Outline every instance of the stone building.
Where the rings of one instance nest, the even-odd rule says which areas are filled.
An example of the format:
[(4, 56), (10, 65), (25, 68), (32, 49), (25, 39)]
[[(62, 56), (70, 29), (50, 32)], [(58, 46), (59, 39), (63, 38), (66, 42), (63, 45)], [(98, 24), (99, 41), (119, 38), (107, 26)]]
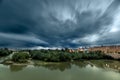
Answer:
[(120, 53), (120, 46), (100, 46), (96, 47), (92, 47), (87, 50), (91, 51), (102, 51), (104, 53)]
[(80, 48), (76, 49), (69, 49), (69, 52), (72, 53), (77, 52), (84, 53), (85, 52), (85, 48)]

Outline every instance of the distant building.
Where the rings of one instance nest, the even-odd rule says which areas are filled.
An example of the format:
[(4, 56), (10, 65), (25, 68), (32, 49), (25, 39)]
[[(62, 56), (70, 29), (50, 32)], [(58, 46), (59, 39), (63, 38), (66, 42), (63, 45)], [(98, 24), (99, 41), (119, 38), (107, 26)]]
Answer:
[(84, 48), (79, 48), (78, 47), (77, 52), (84, 52)]
[(84, 53), (86, 49), (84, 48), (80, 48), (76, 49), (69, 49), (69, 52), (72, 53), (77, 52)]
[(104, 53), (120, 53), (120, 46), (100, 46), (96, 47), (92, 47), (87, 50), (89, 51), (102, 51)]
[(71, 53), (74, 53), (76, 51), (72, 49), (69, 49), (70, 54)]

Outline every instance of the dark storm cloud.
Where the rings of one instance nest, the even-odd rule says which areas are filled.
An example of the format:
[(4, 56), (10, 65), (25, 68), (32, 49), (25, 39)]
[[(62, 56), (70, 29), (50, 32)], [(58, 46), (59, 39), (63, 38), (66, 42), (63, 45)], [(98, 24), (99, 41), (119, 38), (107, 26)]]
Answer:
[(108, 36), (113, 35), (117, 37), (118, 37), (119, 32), (118, 27), (114, 27), (114, 25), (117, 26), (119, 25), (119, 20), (115, 21), (117, 14), (119, 17), (119, 13), (118, 15), (120, 9), (119, 4), (120, 6), (120, 1), (118, 0), (67, 0), (18, 0), (5, 0), (3, 1), (1, 0), (0, 3), (0, 46), (7, 47), (32, 47), (36, 46), (53, 47), (76, 47), (85, 45), (102, 44), (106, 42), (108, 40), (113, 40), (109, 43), (111, 44), (114, 39)]
[(3, 0), (0, 0), (0, 2), (1, 4)]

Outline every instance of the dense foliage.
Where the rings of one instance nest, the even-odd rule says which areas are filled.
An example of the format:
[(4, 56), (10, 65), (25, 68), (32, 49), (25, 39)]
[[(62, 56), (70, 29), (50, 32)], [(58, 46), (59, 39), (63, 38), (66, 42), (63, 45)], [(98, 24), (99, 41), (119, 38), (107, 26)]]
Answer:
[(100, 51), (91, 52), (87, 53), (82, 53), (78, 52), (70, 53), (66, 51), (54, 50), (32, 50), (34, 51), (30, 51), (30, 52), (32, 59), (35, 59), (45, 61), (59, 62), (60, 61), (71, 61), (75, 60), (88, 59), (113, 59), (111, 57), (104, 54)]
[(32, 51), (30, 52), (32, 59), (42, 60), (43, 61), (48, 61), (46, 62), (50, 61), (54, 62), (65, 61), (69, 61), (73, 58), (70, 57), (73, 57), (69, 54), (71, 53), (59, 51), (52, 50), (50, 51), (43, 51), (37, 50), (39, 51)]
[(0, 57), (6, 56), (12, 53), (12, 51), (11, 51), (6, 48), (2, 49), (0, 49)]
[(16, 52), (18, 53), (14, 53), (13, 57), (12, 55), (12, 60), (15, 62), (21, 62), (19, 63), (27, 62), (27, 61), (30, 57), (28, 53), (26, 52)]

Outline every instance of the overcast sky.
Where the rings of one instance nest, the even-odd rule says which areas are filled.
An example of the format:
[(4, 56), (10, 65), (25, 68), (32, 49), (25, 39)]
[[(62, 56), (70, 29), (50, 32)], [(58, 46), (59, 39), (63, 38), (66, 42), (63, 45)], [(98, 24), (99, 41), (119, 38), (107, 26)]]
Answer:
[(43, 47), (74, 47), (96, 45), (116, 44), (120, 44), (120, 0), (0, 0), (0, 47), (13, 47), (17, 48), (22, 47), (38, 47), (36, 46)]

